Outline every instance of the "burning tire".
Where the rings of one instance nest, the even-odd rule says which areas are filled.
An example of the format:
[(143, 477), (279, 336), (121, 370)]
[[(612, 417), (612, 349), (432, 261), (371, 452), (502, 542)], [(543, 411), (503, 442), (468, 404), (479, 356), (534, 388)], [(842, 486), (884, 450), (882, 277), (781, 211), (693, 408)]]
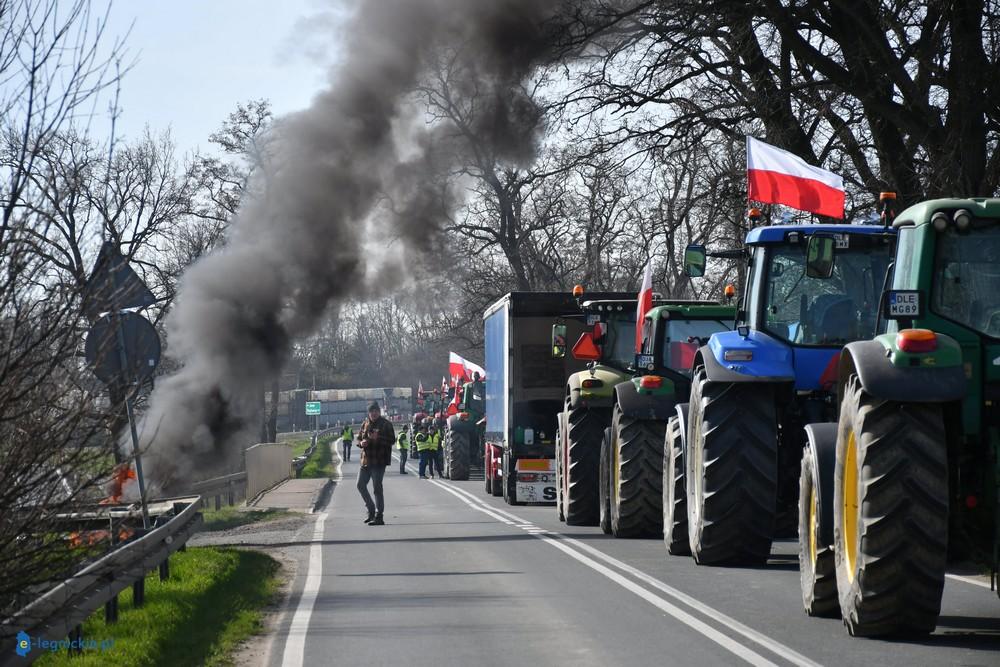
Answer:
[(932, 404), (910, 404), (877, 399), (866, 394), (855, 374), (847, 380), (838, 426), (835, 477), (834, 528), (837, 585), (842, 616), (851, 636), (871, 636), (900, 633), (927, 634), (935, 629), (943, 593), (948, 540), (948, 467), (945, 432), (941, 406)]
[(662, 484), (663, 528), (664, 543), (669, 554), (676, 555), (690, 555), (690, 548), (688, 536), (687, 501), (684, 481), (683, 442), (680, 420), (675, 416), (668, 419), (664, 443), (663, 478)]
[(663, 444), (665, 436), (665, 425), (663, 421), (640, 419), (624, 415), (616, 406), (612, 422), (613, 441), (610, 448), (611, 458), (609, 463), (611, 520), (612, 532), (616, 537), (661, 537), (663, 528), (662, 491)]
[(567, 436), (566, 440), (568, 467), (563, 469), (566, 491), (561, 505), (567, 525), (596, 525), (599, 520), (599, 500), (598, 495), (601, 442), (605, 423), (600, 414), (592, 410), (578, 408), (569, 412)]
[(691, 392), (686, 477), (690, 551), (698, 564), (763, 564), (770, 555), (775, 519), (777, 487), (777, 424), (774, 400), (769, 387), (758, 383), (709, 382), (703, 366), (696, 370)]

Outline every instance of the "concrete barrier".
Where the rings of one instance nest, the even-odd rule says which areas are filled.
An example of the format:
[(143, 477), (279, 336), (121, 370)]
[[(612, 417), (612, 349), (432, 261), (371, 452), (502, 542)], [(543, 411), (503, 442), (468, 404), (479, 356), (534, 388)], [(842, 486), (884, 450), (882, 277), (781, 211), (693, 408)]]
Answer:
[(274, 485), (292, 476), (292, 448), (289, 444), (273, 443), (262, 443), (249, 447), (245, 452), (245, 458), (247, 477), (247, 485), (246, 496), (248, 501)]

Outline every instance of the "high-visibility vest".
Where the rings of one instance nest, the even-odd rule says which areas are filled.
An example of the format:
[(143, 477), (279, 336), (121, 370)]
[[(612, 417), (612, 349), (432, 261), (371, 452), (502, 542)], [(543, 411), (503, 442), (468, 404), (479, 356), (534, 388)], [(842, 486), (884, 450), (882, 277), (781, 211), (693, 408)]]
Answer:
[(349, 426), (344, 428), (342, 435), (342, 440), (349, 441), (353, 441), (353, 429)]
[(439, 431), (427, 437), (432, 446), (429, 448), (435, 451), (438, 450), (441, 444), (441, 436)]
[(434, 449), (432, 440), (424, 433), (418, 433), (414, 438), (417, 444), (417, 451), (425, 451)]
[(405, 432), (401, 432), (397, 438), (397, 445), (398, 449), (403, 450), (408, 449), (407, 436)]

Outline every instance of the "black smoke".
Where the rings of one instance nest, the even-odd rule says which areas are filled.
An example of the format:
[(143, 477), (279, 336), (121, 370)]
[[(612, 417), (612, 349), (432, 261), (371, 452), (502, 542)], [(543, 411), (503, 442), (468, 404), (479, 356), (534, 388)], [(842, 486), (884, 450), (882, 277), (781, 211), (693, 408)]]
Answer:
[[(284, 118), (277, 124), (275, 167), (240, 210), (224, 249), (197, 262), (183, 277), (176, 304), (168, 320), (168, 351), (183, 364), (180, 371), (158, 384), (144, 423), (143, 446), (149, 453), (149, 471), (164, 486), (233, 465), (244, 445), (254, 442), (261, 389), (287, 362), (293, 341), (310, 334), (329, 310), (345, 299), (375, 297), (401, 278), (373, 249), (371, 234), (384, 234), (417, 255), (437, 245), (436, 232), (455, 198), (442, 183), (430, 178), (466, 158), (440, 127), (427, 123), (413, 93), (442, 53), (459, 54), (454, 85), (458, 97), (476, 91), (478, 101), (470, 128), (498, 159), (522, 165), (534, 159), (542, 114), (519, 85), (551, 54), (558, 0), (368, 0), (361, 3), (347, 31), (346, 56), (330, 75), (330, 86), (306, 110)], [(409, 128), (403, 141), (399, 128)]]

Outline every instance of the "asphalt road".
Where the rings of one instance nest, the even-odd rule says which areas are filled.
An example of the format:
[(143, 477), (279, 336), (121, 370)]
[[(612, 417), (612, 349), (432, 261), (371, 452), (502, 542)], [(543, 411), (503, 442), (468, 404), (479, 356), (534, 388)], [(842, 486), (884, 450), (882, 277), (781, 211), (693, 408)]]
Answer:
[(358, 463), (349, 462), (325, 512), (299, 535), (309, 551), (308, 567), (300, 566), (290, 601), (271, 651), (271, 665), (568, 665), (716, 665), (725, 664), (788, 665), (1000, 665), (1000, 602), (995, 593), (967, 581), (948, 579), (937, 633), (914, 641), (851, 639), (839, 620), (811, 619), (801, 611), (795, 543), (776, 543), (769, 566), (753, 569), (701, 567), (688, 558), (668, 557), (661, 540), (616, 540), (593, 528), (568, 527), (558, 521), (553, 507), (510, 507), (483, 492), (483, 483), (421, 480), (414, 473), (401, 477), (393, 466), (386, 472), (386, 527), (364, 526), (364, 510), (354, 486)]

